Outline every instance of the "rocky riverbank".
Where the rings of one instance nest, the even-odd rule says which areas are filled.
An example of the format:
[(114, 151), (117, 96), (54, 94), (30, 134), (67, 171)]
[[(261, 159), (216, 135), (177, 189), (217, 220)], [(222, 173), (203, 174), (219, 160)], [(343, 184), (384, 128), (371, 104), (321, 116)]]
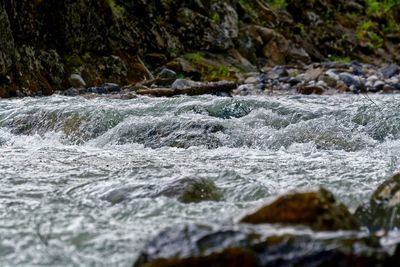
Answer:
[[(81, 77), (86, 89), (96, 87), (108, 88), (111, 83), (122, 87), (153, 79), (153, 75), (166, 68), (174, 71), (178, 77), (199, 81), (233, 80), (241, 86), (239, 94), (256, 93), (278, 89), (298, 91), (302, 93), (320, 93), (331, 88), (341, 91), (364, 91), (360, 83), (365, 85), (367, 91), (396, 91), (397, 82), (384, 74), (366, 71), (360, 81), (341, 73), (348, 73), (358, 76), (360, 67), (348, 66), (329, 75), (326, 68), (330, 63), (311, 64), (315, 62), (359, 62), (379, 65), (399, 62), (399, 4), (395, 1), (384, 2), (372, 1), (337, 1), (323, 0), (303, 2), (295, 0), (280, 1), (258, 0), (253, 1), (235, 0), (213, 1), (107, 0), (23, 1), (0, 1), (0, 97), (47, 95), (76, 86), (72, 78), (75, 74)], [(305, 83), (298, 82), (299, 74), (306, 74)], [(321, 73), (309, 73), (310, 66), (314, 69), (322, 68)], [(287, 74), (277, 66), (286, 66)], [(332, 78), (340, 82), (334, 85)]]
[[(335, 266), (395, 266), (400, 258), (399, 242), (385, 242), (387, 231), (399, 227), (399, 173), (382, 184), (373, 194), (369, 204), (359, 207), (354, 215), (350, 213), (344, 205), (337, 202), (332, 194), (323, 188), (318, 191), (288, 194), (280, 197), (251, 214), (245, 216), (235, 224), (229, 223), (221, 225), (198, 224), (174, 226), (163, 231), (149, 243), (135, 263), (134, 267), (195, 266)], [(359, 227), (364, 226), (364, 231)]]

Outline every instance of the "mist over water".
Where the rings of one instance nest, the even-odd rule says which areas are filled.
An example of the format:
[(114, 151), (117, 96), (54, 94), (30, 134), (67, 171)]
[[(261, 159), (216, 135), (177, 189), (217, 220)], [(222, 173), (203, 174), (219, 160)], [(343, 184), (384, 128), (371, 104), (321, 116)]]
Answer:
[[(278, 195), (293, 190), (305, 190), (323, 186), (332, 191), (338, 199), (354, 210), (361, 203), (367, 202), (372, 191), (389, 176), (400, 169), (400, 95), (371, 95), (376, 105), (361, 96), (305, 96), (222, 98), (209, 96), (165, 98), (141, 98), (129, 100), (54, 96), (0, 101), (0, 266), (131, 266), (142, 247), (160, 230), (167, 226), (188, 222), (207, 222), (230, 221)], [(221, 189), (223, 201), (182, 204), (176, 197), (159, 193), (174, 189), (176, 181), (188, 178), (209, 178)]]

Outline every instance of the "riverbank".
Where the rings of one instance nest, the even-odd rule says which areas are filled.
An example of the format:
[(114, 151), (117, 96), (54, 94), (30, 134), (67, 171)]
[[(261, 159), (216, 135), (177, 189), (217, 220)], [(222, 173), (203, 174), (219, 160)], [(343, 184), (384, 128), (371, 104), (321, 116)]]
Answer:
[[(164, 68), (174, 70), (178, 76), (198, 81), (233, 80), (237, 82), (249, 72), (259, 72), (270, 67), (291, 65), (300, 68), (315, 62), (350, 62), (354, 60), (377, 65), (399, 63), (399, 6), (398, 2), (356, 1), (339, 1), (321, 0), (304, 3), (296, 0), (278, 1), (261, 0), (253, 1), (234, 0), (212, 1), (170, 1), (148, 0), (138, 1), (104, 0), (32, 1), (3, 1), (0, 5), (0, 97), (50, 95), (57, 91), (64, 91), (72, 86), (70, 77), (74, 74), (80, 74), (87, 87), (99, 87), (106, 83), (117, 84), (122, 87), (154, 78), (151, 73), (157, 73)], [(308, 88), (304, 91), (321, 91)]]

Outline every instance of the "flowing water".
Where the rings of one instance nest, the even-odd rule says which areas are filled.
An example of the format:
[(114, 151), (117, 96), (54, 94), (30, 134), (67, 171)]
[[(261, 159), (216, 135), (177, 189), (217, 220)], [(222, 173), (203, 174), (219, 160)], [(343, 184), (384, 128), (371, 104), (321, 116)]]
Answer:
[[(43, 98), (29, 98), (0, 101), (0, 266), (131, 266), (143, 245), (164, 227), (187, 222), (213, 222), (235, 220), (245, 212), (278, 195), (293, 190), (304, 190), (324, 186), (353, 210), (361, 203), (366, 202), (372, 191), (387, 177), (400, 169), (400, 95), (372, 96), (376, 106), (361, 96), (294, 96), (221, 98), (209, 96), (165, 98), (140, 98), (129, 100), (110, 99), (105, 97), (93, 98), (52, 96)], [(223, 194), (223, 201), (185, 204), (178, 201), (177, 197), (159, 192), (173, 191), (177, 182), (189, 178), (206, 178), (212, 180)]]

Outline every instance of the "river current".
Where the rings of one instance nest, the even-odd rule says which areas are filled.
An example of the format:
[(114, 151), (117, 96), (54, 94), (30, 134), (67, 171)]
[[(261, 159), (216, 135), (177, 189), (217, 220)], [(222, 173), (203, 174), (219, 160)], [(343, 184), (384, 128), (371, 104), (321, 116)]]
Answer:
[[(335, 196), (353, 211), (359, 204), (367, 202), (374, 189), (388, 177), (400, 169), (400, 95), (372, 95), (373, 103), (361, 95), (341, 95), (337, 96), (291, 96), (222, 98), (210, 96), (162, 98), (142, 98), (123, 100), (104, 97), (91, 98), (58, 96), (4, 100), (0, 100), (0, 266), (131, 266), (145, 244), (159, 231), (168, 226), (189, 222), (215, 222), (232, 221), (278, 195), (295, 190), (313, 189), (323, 186), (333, 192)], [(206, 178), (212, 180), (224, 195), (222, 201), (185, 204), (172, 195), (159, 193), (174, 190), (175, 182), (188, 178)]]

